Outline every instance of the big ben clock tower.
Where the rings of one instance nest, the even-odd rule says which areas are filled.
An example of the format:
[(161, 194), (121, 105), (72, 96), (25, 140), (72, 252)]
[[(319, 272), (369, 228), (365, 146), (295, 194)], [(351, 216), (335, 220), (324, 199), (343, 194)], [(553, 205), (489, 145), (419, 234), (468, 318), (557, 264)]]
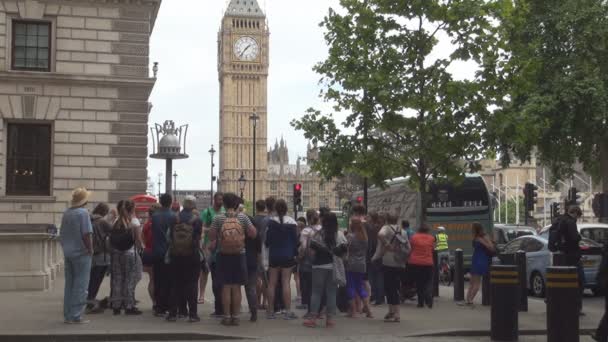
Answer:
[[(256, 199), (265, 198), (265, 183), (267, 171), (267, 84), (269, 61), (269, 34), (265, 15), (256, 0), (231, 0), (224, 16), (218, 38), (218, 67), (220, 90), (220, 155), (219, 191), (240, 193), (239, 179), (243, 174), (247, 181), (244, 194), (246, 200), (251, 201), (253, 189), (253, 151), (255, 147), (256, 189)], [(258, 115), (255, 143), (253, 137), (254, 124), (252, 118), (253, 112)]]

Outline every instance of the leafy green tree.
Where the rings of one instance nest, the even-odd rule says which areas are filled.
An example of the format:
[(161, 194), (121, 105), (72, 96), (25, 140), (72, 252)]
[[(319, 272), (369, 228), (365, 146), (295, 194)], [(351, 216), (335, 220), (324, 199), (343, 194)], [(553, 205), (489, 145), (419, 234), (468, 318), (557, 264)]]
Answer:
[[(333, 104), (335, 112), (346, 117), (343, 123), (336, 122), (334, 115), (311, 109), (301, 118), (292, 122), (294, 127), (319, 146), (319, 159), (312, 167), (326, 177), (339, 177), (347, 173), (368, 177), (373, 184), (382, 185), (387, 178), (406, 177), (422, 193), (426, 192), (430, 178), (460, 178), (467, 170), (478, 167), (474, 161), (482, 156), (481, 142), (484, 118), (488, 113), (488, 104), (482, 92), (482, 74), (473, 80), (456, 79), (449, 70), (454, 64), (471, 61), (481, 64), (493, 45), (494, 29), (492, 17), (493, 2), (484, 0), (341, 0), (342, 11), (330, 10), (321, 25), (325, 30), (325, 39), (329, 47), (329, 56), (313, 69), (322, 76), (322, 95), (326, 101)], [(451, 41), (451, 46), (440, 45), (440, 41)]]
[[(515, 224), (517, 217), (517, 201), (514, 199), (510, 199), (506, 202), (502, 201), (500, 205), (500, 211), (496, 207), (495, 211), (496, 217), (496, 222), (502, 223), (507, 222), (510, 224)], [(523, 224), (525, 220), (525, 216), (526, 212), (523, 197), (519, 197), (519, 223)], [(497, 216), (499, 212), (501, 213), (500, 217)], [(508, 221), (505, 221), (505, 216), (507, 217)]]
[(608, 3), (603, 0), (578, 0), (574, 1), (554, 0), (506, 0), (501, 3), (497, 41), (501, 44), (486, 64), (487, 91), (494, 99), (497, 110), (488, 123), (486, 138), (491, 147), (496, 147), (505, 165), (514, 156), (521, 160), (529, 160), (532, 153), (536, 153), (541, 163), (550, 168), (554, 178), (571, 176), (577, 163), (582, 163), (584, 170), (597, 177), (602, 175), (604, 190), (608, 192), (608, 18)]

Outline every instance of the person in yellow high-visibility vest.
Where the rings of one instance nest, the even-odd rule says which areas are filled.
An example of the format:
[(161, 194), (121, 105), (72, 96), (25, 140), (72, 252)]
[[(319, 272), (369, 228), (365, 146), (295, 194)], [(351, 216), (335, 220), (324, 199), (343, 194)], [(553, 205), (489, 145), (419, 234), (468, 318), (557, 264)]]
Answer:
[(441, 263), (444, 258), (449, 264), (449, 251), (448, 236), (445, 227), (442, 226), (438, 227), (438, 232), (436, 236), (436, 243), (435, 250), (437, 251), (438, 265), (441, 265)]

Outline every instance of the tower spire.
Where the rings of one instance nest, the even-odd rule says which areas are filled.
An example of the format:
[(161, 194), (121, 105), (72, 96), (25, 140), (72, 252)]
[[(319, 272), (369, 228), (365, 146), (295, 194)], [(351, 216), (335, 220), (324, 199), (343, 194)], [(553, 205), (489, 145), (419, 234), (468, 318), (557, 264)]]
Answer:
[(253, 17), (264, 18), (265, 15), (259, 5), (257, 0), (231, 0), (227, 8), (226, 13), (227, 16), (240, 16)]

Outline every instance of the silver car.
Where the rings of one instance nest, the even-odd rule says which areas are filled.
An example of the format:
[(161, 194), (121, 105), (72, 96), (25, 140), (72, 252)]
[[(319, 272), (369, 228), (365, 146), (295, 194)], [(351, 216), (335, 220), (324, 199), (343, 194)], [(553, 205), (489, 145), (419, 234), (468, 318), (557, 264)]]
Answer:
[[(544, 297), (545, 293), (546, 275), (546, 269), (552, 264), (552, 255), (548, 248), (548, 240), (540, 236), (522, 236), (506, 244), (500, 251), (499, 255), (494, 259), (494, 263), (509, 265), (514, 265), (517, 251), (522, 250), (526, 252), (527, 264), (527, 278), (528, 288), (531, 294), (538, 297)], [(602, 251), (602, 246), (594, 241), (583, 237), (580, 244), (582, 255), (582, 260), (585, 276), (585, 288), (592, 290), (594, 294), (598, 294), (602, 291), (597, 285), (596, 278), (599, 267), (601, 263)]]

